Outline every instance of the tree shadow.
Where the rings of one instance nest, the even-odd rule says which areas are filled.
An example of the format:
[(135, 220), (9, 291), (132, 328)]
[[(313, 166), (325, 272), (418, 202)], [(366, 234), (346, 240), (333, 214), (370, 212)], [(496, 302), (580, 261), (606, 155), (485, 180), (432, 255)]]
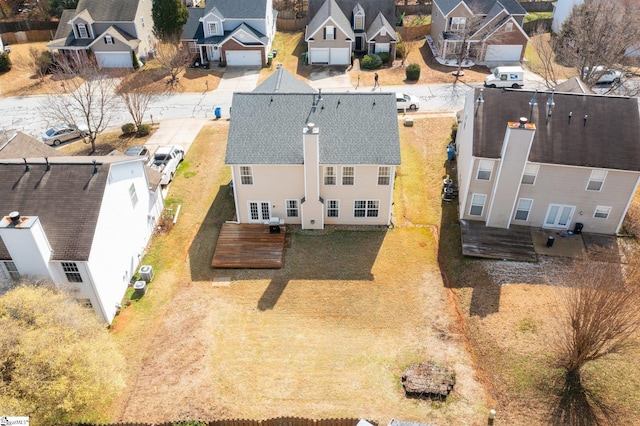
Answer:
[(551, 424), (555, 426), (596, 426), (616, 423), (617, 417), (613, 409), (609, 406), (593, 392), (583, 386), (579, 372), (576, 374), (567, 373), (565, 376), (565, 381), (559, 393), (559, 399), (551, 411)]

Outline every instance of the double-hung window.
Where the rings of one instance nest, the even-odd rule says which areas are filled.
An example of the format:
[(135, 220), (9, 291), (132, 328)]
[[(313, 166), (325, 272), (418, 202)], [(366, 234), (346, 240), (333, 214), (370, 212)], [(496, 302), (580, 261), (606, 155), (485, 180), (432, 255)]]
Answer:
[(609, 216), (612, 208), (608, 206), (597, 206), (594, 213), (594, 218), (608, 219)]
[(74, 282), (78, 283), (83, 282), (82, 277), (79, 271), (78, 265), (74, 262), (62, 262), (62, 267), (68, 281), (70, 282)]
[(325, 167), (324, 180), (324, 185), (336, 185), (336, 168), (333, 166), (327, 166)]
[(486, 200), (486, 194), (473, 194), (469, 214), (475, 216), (482, 216), (483, 212), (484, 205)]
[(599, 191), (601, 190), (608, 172), (604, 170), (592, 170), (586, 190), (591, 191)]
[(535, 184), (535, 182), (539, 169), (539, 165), (535, 164), (527, 164), (524, 171), (521, 182), (522, 184), (533, 185)]
[(244, 185), (253, 185), (253, 181), (252, 168), (251, 166), (241, 166), (240, 169), (240, 173), (241, 183)]
[(88, 33), (87, 28), (85, 24), (78, 24), (77, 28), (78, 30), (79, 38), (88, 38)]
[(327, 217), (339, 217), (339, 200), (327, 200)]
[(112, 36), (110, 35), (105, 35), (104, 39), (105, 43), (110, 45), (114, 44), (114, 40)]
[(515, 220), (527, 221), (529, 213), (530, 213), (533, 201), (532, 199), (521, 198), (518, 202), (515, 215)]
[(355, 200), (354, 205), (354, 217), (378, 217), (379, 211), (379, 200)]
[(20, 274), (14, 262), (12, 261), (4, 261), (3, 263), (6, 270), (9, 275), (10, 278), (14, 280), (19, 280), (20, 278)]
[(479, 163), (477, 174), (477, 179), (480, 180), (490, 180), (493, 169), (493, 161), (487, 160), (480, 160)]
[(291, 200), (286, 200), (286, 207), (287, 217), (298, 217), (299, 215), (298, 205), (298, 201), (294, 199), (289, 199)]
[(345, 166), (343, 167), (342, 168), (342, 185), (354, 185), (354, 174), (355, 174), (353, 166)]
[(378, 169), (378, 185), (390, 185), (391, 167), (387, 166), (380, 166)]

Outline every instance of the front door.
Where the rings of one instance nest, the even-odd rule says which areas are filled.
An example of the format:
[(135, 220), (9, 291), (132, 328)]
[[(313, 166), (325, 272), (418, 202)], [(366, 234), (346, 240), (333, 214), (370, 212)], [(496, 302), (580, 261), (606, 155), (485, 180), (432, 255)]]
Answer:
[(364, 36), (362, 35), (357, 35), (355, 39), (355, 51), (360, 51), (364, 50)]
[(257, 202), (248, 202), (249, 216), (249, 223), (262, 223), (270, 219), (270, 208), (271, 202), (259, 201)]
[(569, 227), (573, 215), (575, 210), (575, 206), (562, 205), (554, 204), (550, 204), (548, 210), (543, 227), (554, 228), (566, 229)]
[(216, 62), (220, 60), (220, 50), (218, 46), (216, 45), (213, 46), (209, 45), (211, 46), (207, 46), (207, 57), (209, 61)]

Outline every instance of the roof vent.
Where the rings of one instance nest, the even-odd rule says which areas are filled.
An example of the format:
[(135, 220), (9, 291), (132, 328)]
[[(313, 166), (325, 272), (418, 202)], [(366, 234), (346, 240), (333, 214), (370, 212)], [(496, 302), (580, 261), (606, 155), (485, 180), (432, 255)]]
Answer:
[(14, 211), (9, 214), (10, 221), (11, 219), (12, 224), (17, 224), (20, 220), (20, 214), (18, 211)]
[(310, 132), (313, 132), (315, 125), (314, 123), (310, 122), (308, 124), (307, 122), (307, 127)]
[(523, 129), (528, 121), (529, 120), (525, 117), (520, 117), (519, 120), (520, 125), (518, 126)]

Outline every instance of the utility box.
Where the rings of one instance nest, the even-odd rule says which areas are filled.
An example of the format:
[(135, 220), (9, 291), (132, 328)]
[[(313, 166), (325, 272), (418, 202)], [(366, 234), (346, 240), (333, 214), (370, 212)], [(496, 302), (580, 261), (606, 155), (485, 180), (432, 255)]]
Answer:
[(140, 278), (146, 282), (151, 282), (154, 276), (154, 273), (151, 265), (144, 265), (140, 267), (139, 272)]

